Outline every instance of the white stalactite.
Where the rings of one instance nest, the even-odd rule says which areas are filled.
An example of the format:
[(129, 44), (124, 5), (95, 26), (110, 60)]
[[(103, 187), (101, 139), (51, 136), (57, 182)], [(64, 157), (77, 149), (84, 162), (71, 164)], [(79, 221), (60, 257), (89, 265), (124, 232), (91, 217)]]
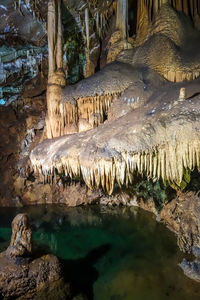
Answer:
[(52, 170), (56, 169), (60, 172), (64, 170), (66, 176), (82, 176), (87, 186), (91, 188), (102, 186), (109, 194), (112, 194), (115, 182), (117, 182), (120, 186), (132, 183), (134, 173), (138, 173), (142, 175), (146, 175), (148, 178), (159, 179), (180, 185), (183, 179), (184, 173), (187, 169), (192, 171), (195, 167), (200, 168), (200, 142), (196, 140), (188, 142), (181, 142), (174, 146), (169, 143), (155, 147), (152, 151), (148, 152), (148, 151), (130, 154), (132, 153), (121, 152), (121, 158), (100, 158), (91, 165), (84, 166), (84, 160), (82, 163), (78, 158), (66, 157), (65, 159), (63, 156), (61, 161), (52, 161), (52, 166), (48, 168), (43, 166), (42, 162), (34, 158), (34, 156), (31, 157), (32, 164), (35, 170), (43, 174), (46, 180), (47, 175), (45, 174), (53, 175)]

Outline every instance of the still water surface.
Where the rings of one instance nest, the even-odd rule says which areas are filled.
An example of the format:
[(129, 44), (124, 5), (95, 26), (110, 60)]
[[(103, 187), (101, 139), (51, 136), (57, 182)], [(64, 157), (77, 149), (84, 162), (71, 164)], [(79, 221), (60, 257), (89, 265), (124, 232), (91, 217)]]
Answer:
[(7, 209), (1, 208), (0, 215), (0, 247), (2, 251), (8, 245), (11, 233), (11, 221), (18, 212), (27, 212), (30, 217), (34, 234), (33, 239), (35, 244), (40, 245), (60, 258), (66, 266), (66, 274), (77, 288), (83, 294), (87, 295), (88, 299), (103, 300), (163, 300), (167, 299), (178, 300), (193, 300), (200, 299), (200, 285), (185, 277), (178, 265), (184, 256), (178, 249), (175, 236), (162, 225), (156, 221), (153, 215), (136, 208), (109, 208), (93, 206), (87, 207), (69, 208), (56, 205), (24, 208), (20, 209)]

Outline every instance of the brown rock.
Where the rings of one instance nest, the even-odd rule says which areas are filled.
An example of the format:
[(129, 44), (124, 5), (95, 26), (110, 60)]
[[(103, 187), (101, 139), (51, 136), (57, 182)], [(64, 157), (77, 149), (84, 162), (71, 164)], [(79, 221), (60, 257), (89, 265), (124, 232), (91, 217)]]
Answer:
[(32, 246), (31, 239), (32, 231), (29, 224), (28, 217), (26, 214), (18, 214), (14, 219), (12, 223), (12, 235), (10, 245), (6, 251), (6, 255), (11, 258), (23, 257), (27, 255), (30, 255), (32, 250)]
[(36, 184), (31, 183), (27, 182), (27, 186), (28, 190), (26, 191), (24, 191), (24, 193), (22, 196), (23, 203), (31, 205), (38, 204), (52, 203), (53, 201), (53, 194), (51, 188), (49, 184), (40, 184), (36, 183)]
[(163, 222), (166, 223), (167, 227), (172, 231), (176, 233), (178, 240), (178, 244), (181, 250), (185, 252), (191, 252), (193, 246), (199, 247), (199, 240), (200, 218), (200, 202), (198, 196), (191, 192), (185, 193), (179, 192), (176, 198), (167, 204), (161, 211), (160, 217)]
[(33, 296), (42, 290), (49, 289), (51, 284), (61, 280), (61, 268), (58, 259), (52, 255), (44, 255), (35, 259), (31, 257), (32, 253), (32, 249), (31, 236), (32, 232), (29, 223), (28, 216), (25, 214), (18, 214), (14, 219), (12, 223), (12, 235), (10, 245), (6, 251), (0, 254), (0, 293), (3, 297), (3, 299), (7, 299), (19, 297), (26, 295), (32, 299)]
[(109, 51), (107, 57), (107, 63), (109, 63), (115, 61), (117, 57), (122, 50), (124, 50), (124, 41), (122, 40), (121, 33), (120, 31), (115, 31), (112, 35), (109, 42)]
[(158, 211), (157, 211), (155, 202), (153, 198), (149, 198), (145, 200), (141, 198), (140, 197), (137, 201), (139, 207), (147, 211), (154, 213), (156, 216), (158, 213)]
[(19, 264), (13, 263), (15, 262), (4, 255), (0, 255), (0, 293), (3, 295), (4, 299), (10, 298), (14, 298), (29, 294), (33, 295), (44, 289), (46, 287), (48, 287), (49, 283), (54, 282), (59, 280), (61, 276), (60, 273), (60, 267), (58, 259), (52, 255), (46, 255), (36, 259), (29, 263), (23, 262)]

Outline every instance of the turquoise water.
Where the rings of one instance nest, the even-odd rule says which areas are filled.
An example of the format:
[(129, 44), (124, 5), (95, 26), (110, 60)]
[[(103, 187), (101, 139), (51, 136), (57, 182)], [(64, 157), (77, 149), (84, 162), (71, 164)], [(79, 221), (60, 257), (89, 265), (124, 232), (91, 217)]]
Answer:
[(34, 233), (34, 243), (40, 245), (48, 252), (52, 252), (62, 260), (66, 278), (71, 281), (74, 288), (74, 293), (81, 293), (86, 295), (88, 299), (103, 300), (130, 300), (162, 300), (169, 299), (179, 300), (200, 299), (200, 285), (185, 277), (178, 265), (185, 255), (181, 253), (176, 245), (176, 237), (166, 229), (164, 225), (157, 223), (153, 215), (136, 208), (109, 208), (92, 206), (88, 207), (70, 208), (55, 205), (51, 206), (41, 206), (23, 209), (0, 209), (0, 247), (2, 251), (9, 243), (11, 231), (10, 224), (15, 215), (20, 212), (28, 212)]

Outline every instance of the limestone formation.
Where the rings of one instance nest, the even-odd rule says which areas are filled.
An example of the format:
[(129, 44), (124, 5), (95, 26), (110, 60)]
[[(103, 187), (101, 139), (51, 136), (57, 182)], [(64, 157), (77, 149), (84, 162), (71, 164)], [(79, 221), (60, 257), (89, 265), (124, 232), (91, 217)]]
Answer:
[(187, 16), (191, 16), (193, 19), (200, 14), (200, 9), (199, 5), (198, 0), (191, 1), (183, 0), (184, 1), (178, 0), (142, 0), (137, 2), (139, 6), (138, 8), (137, 19), (137, 43), (141, 44), (141, 43), (145, 41), (147, 34), (148, 33), (147, 28), (150, 23), (155, 20), (157, 13), (162, 9), (164, 4), (168, 4), (169, 5), (175, 10), (183, 13)]
[[(81, 133), (61, 137), (54, 140), (46, 141), (35, 149), (30, 156), (34, 171), (44, 175), (44, 181), (51, 181), (52, 176), (63, 173), (68, 177), (82, 176), (88, 187), (92, 188), (101, 186), (111, 195), (116, 182), (119, 186), (132, 184), (135, 172), (157, 180), (167, 181), (174, 186), (181, 187), (185, 172), (199, 167), (199, 139), (199, 81), (200, 57), (196, 50), (199, 44), (199, 32), (195, 31), (185, 16), (177, 14), (168, 3), (162, 3), (159, 8), (154, 21), (149, 28), (153, 31), (148, 33), (147, 40), (137, 48), (124, 51), (116, 62), (108, 65), (101, 71), (71, 87), (67, 87), (57, 94), (60, 100), (53, 104), (53, 119), (54, 132), (51, 137), (57, 137), (67, 134), (77, 132)], [(182, 80), (187, 91), (187, 103), (180, 101), (174, 106), (175, 101), (179, 99)], [(195, 56), (189, 56), (190, 50), (194, 50)], [(186, 97), (181, 89), (181, 100)], [(93, 127), (98, 127), (90, 131)]]
[[(66, 86), (65, 75), (63, 71), (62, 50), (61, 1), (49, 0), (48, 8), (49, 75), (47, 93), (47, 112), (45, 133), (48, 138), (58, 138), (55, 140), (47, 141), (32, 152), (31, 159), (34, 169), (44, 175), (44, 181), (52, 182), (52, 177), (60, 173), (70, 177), (81, 175), (90, 188), (101, 186), (111, 194), (116, 183), (122, 185), (131, 183), (135, 173), (145, 174), (149, 178), (156, 180), (160, 178), (174, 185), (181, 187), (184, 173), (195, 168), (199, 168), (199, 134), (198, 129), (199, 112), (198, 105), (200, 65), (199, 46), (199, 32), (195, 27), (199, 12), (199, 5), (197, 0), (191, 1), (170, 1), (166, 0), (146, 1), (138, 1), (137, 9), (136, 36), (132, 38), (132, 49), (127, 49), (121, 52), (116, 61), (108, 65), (99, 72), (72, 86)], [(120, 43), (120, 51), (124, 49), (122, 43), (128, 36), (128, 21), (123, 17), (127, 15), (127, 1), (78, 1), (62, 1), (69, 9), (80, 26), (81, 34), (85, 37), (86, 57), (90, 61), (93, 26), (100, 41), (104, 42), (108, 37)], [(109, 50), (110, 43), (101, 46)], [(61, 137), (67, 134), (72, 136)], [(183, 86), (186, 92), (184, 96)], [(42, 149), (48, 145), (48, 149)]]
[(27, 214), (19, 214), (14, 219), (12, 223), (12, 235), (10, 245), (5, 252), (0, 253), (0, 295), (5, 299), (14, 299), (21, 297), (20, 299), (34, 298), (42, 293), (44, 298), (48, 294), (48, 291), (51, 291), (52, 287), (58, 288), (61, 284), (61, 270), (59, 261), (55, 256), (51, 255), (36, 256), (32, 251), (31, 236), (31, 231)]
[[(190, 23), (184, 16), (179, 16), (168, 3), (163, 4), (155, 16), (155, 21), (147, 26), (147, 34), (145, 38), (145, 42), (140, 46), (133, 50), (126, 50), (119, 57), (117, 62), (107, 66), (102, 70), (94, 75), (74, 85), (63, 88), (65, 84), (65, 80), (60, 69), (54, 73), (50, 72), (49, 82), (47, 94), (48, 114), (46, 121), (47, 129), (47, 137), (51, 138), (83, 131), (91, 129), (104, 122), (114, 99), (119, 97), (126, 89), (130, 87), (133, 81), (133, 75), (139, 64), (144, 65), (149, 67), (171, 82), (191, 81), (198, 77), (200, 73), (200, 59), (199, 52), (195, 51), (194, 58), (188, 56), (189, 50), (195, 49), (199, 49), (199, 38), (200, 34), (194, 30)], [(193, 37), (189, 43), (186, 37), (188, 34)], [(52, 55), (50, 51), (50, 62), (52, 59)], [(124, 50), (124, 44), (120, 49)], [(49, 41), (49, 45), (53, 44)], [(119, 38), (122, 37), (120, 33)]]
[[(199, 123), (199, 98), (197, 96), (183, 105), (181, 101), (174, 108), (171, 99), (177, 99), (179, 95), (180, 84), (168, 84), (159, 90), (153, 93), (145, 106), (133, 109), (128, 113), (120, 118), (90, 131), (70, 136), (64, 136), (54, 140), (49, 140), (45, 141), (34, 150), (31, 155), (31, 160), (35, 170), (43, 174), (46, 181), (53, 176), (55, 168), (60, 173), (64, 173), (70, 177), (82, 175), (85, 182), (89, 187), (99, 187), (100, 185), (111, 194), (113, 190), (115, 181), (120, 185), (131, 183), (135, 172), (146, 175), (150, 178), (167, 180), (180, 186), (184, 175), (185, 170), (190, 169), (199, 168)], [(199, 80), (195, 82), (186, 84), (187, 91), (193, 95), (194, 91), (198, 89)]]
[(48, 115), (46, 119), (47, 133), (47, 137), (51, 137), (56, 136), (57, 127), (56, 126), (57, 120), (59, 117), (57, 106), (59, 106), (62, 90), (66, 83), (65, 79), (65, 75), (63, 71), (63, 67), (62, 36), (61, 13), (61, 1), (50, 0), (48, 4), (48, 34), (49, 56), (49, 74), (47, 92), (47, 101)]
[(200, 207), (199, 198), (196, 193), (190, 192), (184, 193), (180, 191), (175, 199), (174, 199), (162, 208), (160, 216), (161, 221), (165, 223), (170, 230), (174, 232), (177, 236), (178, 245), (182, 251), (188, 253), (192, 253), (195, 247), (200, 248), (199, 233), (198, 229), (200, 225), (199, 211)]
[(180, 91), (179, 97), (179, 101), (184, 101), (186, 98), (186, 92), (185, 88), (181, 88)]
[[(144, 63), (148, 65), (169, 81), (175, 82), (190, 81), (198, 77), (200, 73), (200, 58), (199, 53), (197, 50), (199, 46), (199, 32), (194, 29), (189, 19), (184, 16), (177, 13), (172, 7), (165, 3), (160, 9), (155, 17), (155, 21), (149, 24), (146, 30), (147, 33), (137, 48), (133, 57), (133, 64)], [(143, 29), (141, 34), (139, 34), (140, 38), (145, 33)], [(194, 53), (191, 56), (190, 53)]]
[(116, 27), (121, 33), (122, 38), (126, 40), (128, 36), (128, 0), (118, 0), (117, 3), (117, 14), (116, 23)]
[(11, 258), (16, 259), (17, 257), (21, 257), (30, 256), (32, 253), (32, 243), (31, 239), (32, 233), (29, 223), (27, 214), (18, 214), (14, 219), (12, 223), (12, 235), (10, 245), (6, 251), (6, 255)]

